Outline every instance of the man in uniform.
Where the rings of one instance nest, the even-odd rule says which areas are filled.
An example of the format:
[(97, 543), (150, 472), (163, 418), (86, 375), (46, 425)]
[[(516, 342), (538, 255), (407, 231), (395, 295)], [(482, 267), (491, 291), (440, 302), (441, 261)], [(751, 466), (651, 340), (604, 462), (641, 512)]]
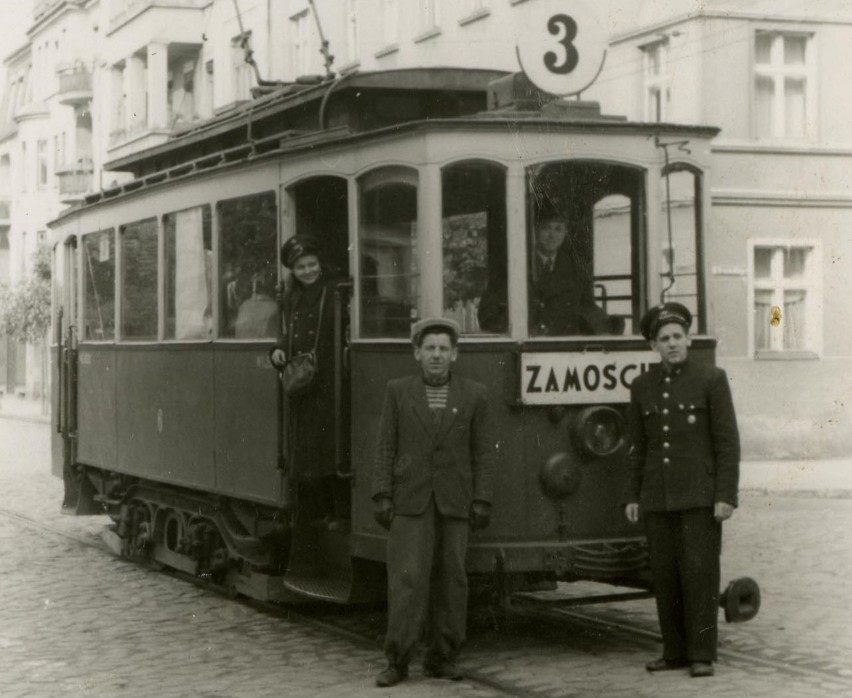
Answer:
[(720, 578), (721, 522), (729, 518), (737, 504), (740, 450), (738, 430), (727, 376), (722, 369), (687, 359), (690, 340), (691, 312), (679, 303), (666, 303), (650, 310), (641, 320), (640, 329), (663, 360), (632, 382), (629, 412), (629, 478), (624, 497), (626, 517), (633, 523), (643, 519), (648, 541), (652, 576), (663, 643), (663, 656), (645, 665), (651, 672), (689, 667), (692, 677), (713, 676), (716, 657), (718, 604)]
[(372, 489), (376, 520), (389, 531), (387, 550), (388, 590), (388, 626), (384, 650), (389, 665), (375, 679), (379, 687), (393, 686), (408, 677), (408, 665), (425, 624), (429, 648), (423, 662), (424, 675), (453, 680), (462, 679), (454, 661), (465, 637), (468, 593), (465, 560), (469, 531), (485, 528), (489, 523), (495, 438), (485, 386), (449, 371), (458, 355), (459, 325), (451, 320), (430, 317), (413, 325), (414, 356), (420, 366), (416, 375), (388, 382), (382, 410)]

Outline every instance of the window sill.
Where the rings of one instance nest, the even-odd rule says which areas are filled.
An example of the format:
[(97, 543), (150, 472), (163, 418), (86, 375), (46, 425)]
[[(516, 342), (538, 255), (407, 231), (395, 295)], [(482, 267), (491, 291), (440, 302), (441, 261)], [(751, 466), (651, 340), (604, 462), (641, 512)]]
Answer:
[(399, 45), (395, 43), (386, 46), (374, 53), (374, 58), (379, 59), (387, 56), (399, 51)]
[(526, 0), (510, 0), (510, 5), (516, 5), (523, 4), (521, 3), (528, 1)]
[(756, 351), (754, 357), (756, 360), (765, 361), (780, 361), (803, 360), (819, 360), (819, 356), (816, 352), (807, 350), (798, 350), (796, 351)]
[(490, 16), (491, 12), (490, 8), (484, 7), (476, 10), (464, 17), (458, 20), (458, 24), (461, 26), (465, 26), (486, 18), (486, 17)]
[(418, 35), (414, 37), (413, 42), (415, 44), (424, 42), (440, 35), (442, 31), (439, 27), (435, 26), (430, 28)]

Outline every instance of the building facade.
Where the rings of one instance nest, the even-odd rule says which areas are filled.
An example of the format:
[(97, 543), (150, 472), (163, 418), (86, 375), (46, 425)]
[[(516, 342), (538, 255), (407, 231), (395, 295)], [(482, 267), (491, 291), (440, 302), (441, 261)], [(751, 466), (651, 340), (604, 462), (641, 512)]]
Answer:
[[(852, 332), (844, 302), (851, 289), (846, 274), (852, 249), (852, 131), (852, 102), (844, 97), (852, 38), (852, 11), (843, 0), (825, 0), (817, 5), (786, 0), (642, 2), (607, 0), (595, 5), (611, 38), (603, 71), (583, 98), (600, 100), (604, 112), (642, 121), (672, 121), (718, 126), (711, 191), (714, 212), (707, 243), (710, 328), (719, 338), (719, 360), (733, 378), (747, 457), (822, 457), (846, 454), (852, 446), (852, 422), (845, 407), (852, 395), (845, 376), (852, 366)], [(126, 176), (110, 169), (124, 157), (249, 100), (260, 79), (268, 86), (312, 76), (422, 66), (461, 66), (517, 71), (516, 41), (532, 6), (545, 0), (199, 0), (37, 0), (26, 45), (9, 55), (0, 136), (0, 277), (15, 281), (25, 275), (28, 255), (54, 215), (89, 191), (110, 187)], [(39, 379), (27, 370), (26, 390), (36, 391)], [(676, 268), (679, 257), (675, 244), (668, 252)]]

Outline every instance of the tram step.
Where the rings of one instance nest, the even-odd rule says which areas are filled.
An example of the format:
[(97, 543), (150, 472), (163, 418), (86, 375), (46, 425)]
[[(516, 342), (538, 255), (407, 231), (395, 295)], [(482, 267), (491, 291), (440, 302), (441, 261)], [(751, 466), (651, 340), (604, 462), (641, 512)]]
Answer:
[(311, 598), (336, 603), (346, 603), (350, 600), (351, 586), (350, 580), (345, 579), (289, 574), (284, 577), (284, 585), (287, 589)]

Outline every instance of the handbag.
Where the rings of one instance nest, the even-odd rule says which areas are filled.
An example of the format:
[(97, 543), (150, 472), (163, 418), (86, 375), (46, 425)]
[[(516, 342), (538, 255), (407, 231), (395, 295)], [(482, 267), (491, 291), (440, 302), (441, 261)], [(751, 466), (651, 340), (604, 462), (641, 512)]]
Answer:
[[(313, 349), (309, 352), (301, 353), (288, 360), (281, 369), (280, 376), (284, 392), (291, 397), (298, 396), (308, 393), (315, 387), (316, 379), (319, 370), (316, 353), (318, 345), (326, 292), (324, 287), (320, 301), (317, 326)], [(288, 330), (289, 336), (289, 349), (288, 354), (292, 355), (293, 343), (293, 320), (291, 319)]]

